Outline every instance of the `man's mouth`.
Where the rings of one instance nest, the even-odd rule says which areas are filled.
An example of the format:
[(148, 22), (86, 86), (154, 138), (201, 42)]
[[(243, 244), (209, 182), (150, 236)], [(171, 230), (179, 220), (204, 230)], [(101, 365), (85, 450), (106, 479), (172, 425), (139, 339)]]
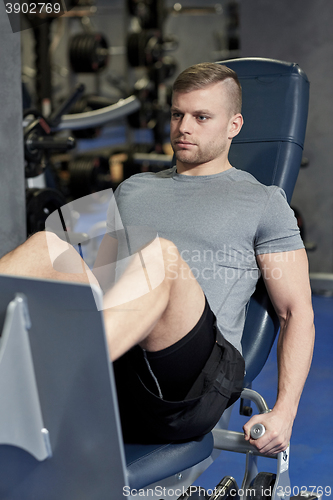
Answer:
[(176, 140), (175, 143), (176, 144), (180, 146), (190, 146), (195, 145), (195, 144), (188, 141), (178, 140)]

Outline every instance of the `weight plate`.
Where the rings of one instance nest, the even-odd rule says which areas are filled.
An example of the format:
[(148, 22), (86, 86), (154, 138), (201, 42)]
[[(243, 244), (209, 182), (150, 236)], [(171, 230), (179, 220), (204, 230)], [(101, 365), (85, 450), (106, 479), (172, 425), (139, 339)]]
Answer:
[(98, 33), (87, 33), (85, 34), (78, 34), (72, 37), (69, 43), (69, 57), (71, 66), (74, 72), (81, 73), (79, 72), (84, 72), (88, 73), (97, 72), (107, 66), (109, 57), (108, 56), (108, 44), (106, 38), (102, 35)]
[(276, 479), (276, 474), (272, 473), (264, 472), (260, 472), (254, 479), (251, 483), (250, 488), (250, 498), (258, 500), (269, 500), (271, 499), (274, 486)]

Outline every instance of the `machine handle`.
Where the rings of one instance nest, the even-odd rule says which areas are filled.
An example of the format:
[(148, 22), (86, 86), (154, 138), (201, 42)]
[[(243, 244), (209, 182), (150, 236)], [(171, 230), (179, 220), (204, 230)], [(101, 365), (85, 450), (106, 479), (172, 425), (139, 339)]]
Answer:
[(256, 440), (260, 438), (264, 435), (266, 430), (263, 424), (259, 423), (257, 424), (256, 424), (251, 428), (250, 433), (252, 439)]

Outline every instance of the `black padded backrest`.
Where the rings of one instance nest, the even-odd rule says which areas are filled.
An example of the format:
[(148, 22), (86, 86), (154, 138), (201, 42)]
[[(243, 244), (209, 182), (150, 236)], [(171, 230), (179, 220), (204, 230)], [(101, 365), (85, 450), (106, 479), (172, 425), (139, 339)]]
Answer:
[(248, 171), (264, 184), (269, 185), (277, 185), (284, 189), (289, 202), (293, 192), (301, 163), (308, 111), (309, 91), (309, 83), (307, 77), (297, 64), (267, 59), (255, 58), (247, 58), (225, 61), (226, 65), (237, 72), (243, 91), (243, 107), (244, 125), (240, 133), (233, 141), (230, 151), (230, 163), (237, 168)]
[[(244, 125), (239, 135), (233, 140), (229, 157), (231, 164), (235, 167), (249, 172), (264, 184), (281, 186), (286, 193), (289, 203), (291, 198), (297, 178), (301, 162), (307, 120), (309, 96), (309, 83), (307, 77), (297, 64), (262, 58), (244, 58), (219, 62), (234, 70), (238, 75), (243, 91), (243, 107)], [(260, 279), (256, 290), (249, 303), (246, 321), (242, 339), (243, 354), (245, 359), (247, 372), (244, 385), (249, 385), (260, 372), (266, 361), (278, 331), (279, 323), (264, 286)]]

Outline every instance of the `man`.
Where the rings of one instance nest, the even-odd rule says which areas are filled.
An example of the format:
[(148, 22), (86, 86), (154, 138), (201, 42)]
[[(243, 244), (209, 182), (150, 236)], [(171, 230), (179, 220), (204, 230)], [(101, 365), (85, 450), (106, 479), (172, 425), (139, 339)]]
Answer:
[[(171, 143), (176, 155), (176, 167), (159, 174), (140, 174), (125, 181), (116, 192), (108, 213), (108, 234), (104, 237), (93, 271), (104, 291), (104, 316), (110, 355), (114, 361), (124, 433), (131, 441), (143, 428), (145, 440), (186, 439), (207, 432), (214, 424), (225, 407), (239, 395), (244, 368), (240, 343), (246, 305), (255, 287), (260, 271), (280, 320), (281, 330), (278, 345), (279, 382), (276, 404), (269, 414), (252, 417), (244, 427), (245, 437), (263, 453), (278, 453), (288, 446), (301, 392), (311, 363), (314, 337), (313, 317), (306, 256), (294, 218), (280, 189), (261, 185), (249, 174), (233, 169), (228, 160), (229, 146), (242, 127), (240, 84), (234, 72), (223, 66), (208, 63), (194, 66), (182, 73), (175, 82), (171, 115)], [(0, 272), (57, 277), (64, 280), (64, 272), (73, 271), (73, 260), (63, 252), (63, 243), (51, 236), (55, 261), (52, 267), (45, 256), (46, 245), (37, 234), (27, 250), (21, 247), (0, 261)], [(29, 256), (38, 244), (44, 245), (45, 262), (37, 270)], [(266, 426), (266, 434), (257, 441), (250, 440), (249, 429), (258, 421)], [(95, 280), (87, 269), (85, 274), (67, 274), (67, 279)], [(139, 422), (138, 429), (131, 433), (135, 420)], [(120, 265), (129, 262), (125, 269)]]

